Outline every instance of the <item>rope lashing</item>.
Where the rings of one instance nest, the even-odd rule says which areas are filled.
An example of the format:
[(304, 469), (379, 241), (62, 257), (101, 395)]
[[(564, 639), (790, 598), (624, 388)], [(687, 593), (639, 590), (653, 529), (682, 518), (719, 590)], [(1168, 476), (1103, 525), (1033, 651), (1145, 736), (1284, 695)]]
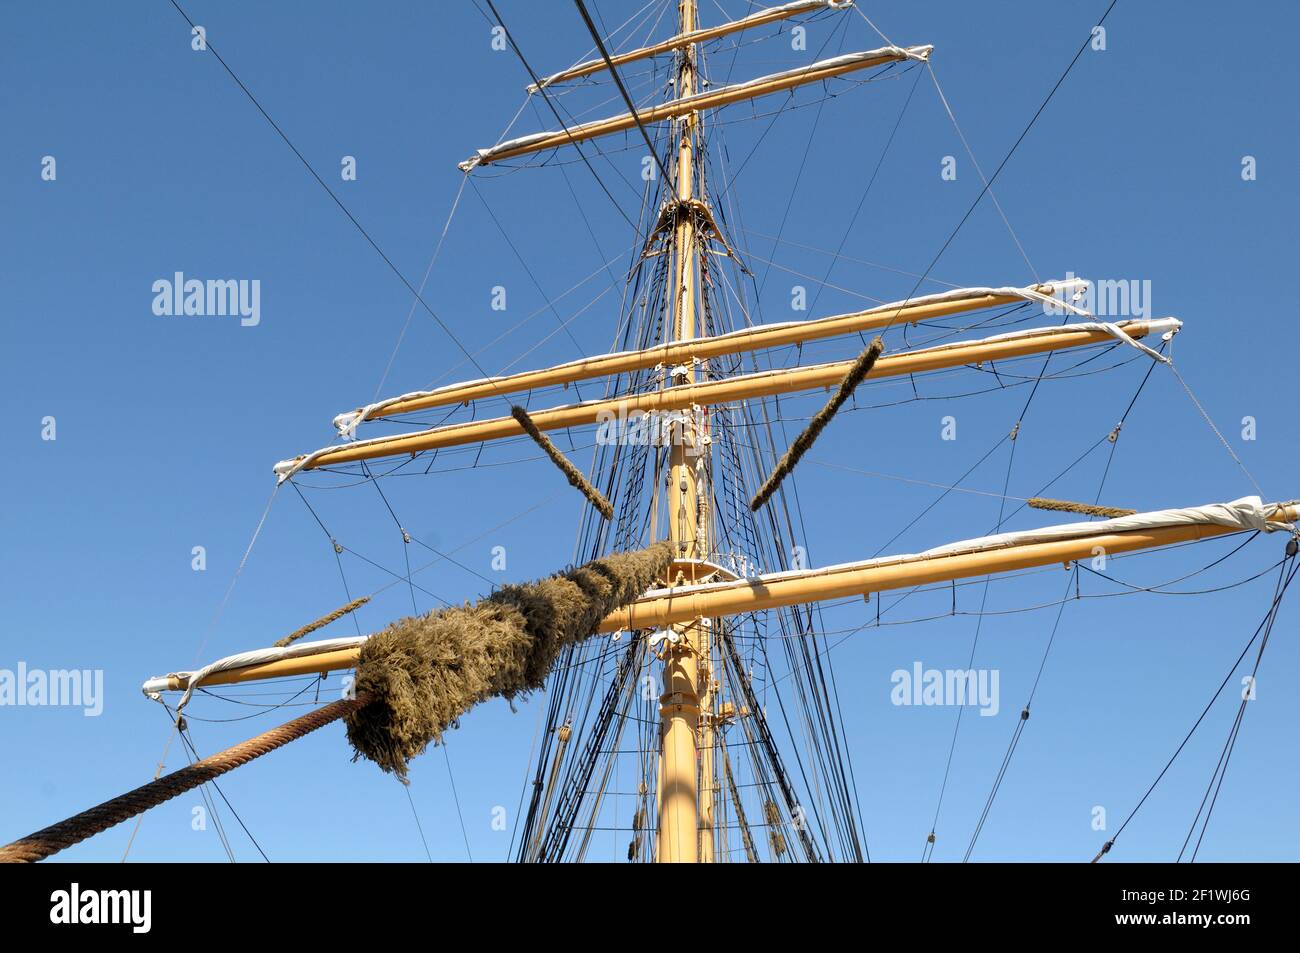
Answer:
[(524, 430), (539, 446), (565, 475), (569, 483), (585, 496), (607, 521), (612, 519), (614, 513), (612, 504), (590, 483), (582, 472), (570, 461), (564, 455), (547, 436), (538, 429), (525, 409), (519, 406), (512, 406), (511, 414)]
[(364, 707), (370, 702), (370, 698), (359, 692), (356, 697), (333, 702), (218, 753), (196, 762), (74, 816), (29, 835), (0, 848), (0, 863), (29, 863), (39, 861), (212, 780), (244, 764)]
[(883, 339), (877, 335), (858, 357), (841, 382), (835, 394), (810, 422), (803, 432), (795, 439), (766, 481), (750, 502), (750, 511), (757, 511), (767, 502), (828, 424), (834, 415), (853, 393), (856, 388), (869, 373), (884, 349)]
[(1115, 518), (1133, 515), (1138, 511), (1132, 509), (1094, 505), (1078, 502), (1034, 497), (1027, 501), (1028, 506), (1038, 509), (1063, 512), (1069, 512), (1106, 518)]
[(274, 647), (286, 647), (301, 638), (349, 614), (370, 601), (369, 595), (358, 598), (322, 617), (308, 624), (303, 626), (275, 642)]

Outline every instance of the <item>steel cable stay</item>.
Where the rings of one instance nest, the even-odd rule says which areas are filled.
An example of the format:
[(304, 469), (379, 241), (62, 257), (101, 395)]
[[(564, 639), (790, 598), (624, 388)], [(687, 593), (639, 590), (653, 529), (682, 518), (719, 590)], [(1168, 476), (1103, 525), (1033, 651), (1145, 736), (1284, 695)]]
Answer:
[[(537, 760), (537, 764), (538, 762), (539, 766), (545, 763), (546, 757), (546, 755), (543, 751), (543, 754)], [(528, 833), (527, 835), (527, 831), (525, 831), (525, 835), (523, 840), (526, 844)]]
[[(1256, 642), (1261, 642), (1253, 671), (1257, 672), (1262, 653), (1286, 592), (1300, 567), (1295, 558), (1297, 550), (1296, 536), (1292, 536), (1287, 545), (1286, 556), (1281, 562), (1277, 581), (1267, 612), (1188, 731), (1153, 781), (1113, 835), (1104, 844), (1090, 862), (1097, 863), (1111, 851), (1120, 836), (1144, 805), (1198, 729)], [(1216, 766), (1215, 773), (1221, 785), (1221, 774), (1225, 768), (1226, 754), (1235, 740), (1247, 699), (1243, 698), (1243, 703), (1234, 720), (1228, 743)], [(1198, 820), (1204, 807), (1204, 798), (1195, 816)], [(1198, 821), (1193, 820), (1193, 830)], [(1208, 827), (1208, 815), (1204, 822)]]

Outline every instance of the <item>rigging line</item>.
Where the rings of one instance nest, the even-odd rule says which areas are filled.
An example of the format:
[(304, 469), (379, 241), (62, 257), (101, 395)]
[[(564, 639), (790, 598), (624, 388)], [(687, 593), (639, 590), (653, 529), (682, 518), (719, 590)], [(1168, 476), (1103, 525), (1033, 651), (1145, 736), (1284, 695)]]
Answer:
[(235, 587), (245, 568), (255, 545), (266, 522), (279, 490), (278, 484), (271, 494), (233, 576), (213, 617), (199, 644), (195, 654), (195, 662), (197, 663), (209, 639), (212, 632), (223, 614)]
[[(958, 707), (949, 751), (935, 813), (927, 841), (932, 859), (934, 849), (937, 824), (946, 792), (965, 706)], [(969, 659), (966, 669), (972, 670), (982, 629), (990, 586), (991, 576), (985, 576), (979, 614), (973, 637)], [(993, 532), (998, 532), (1005, 520), (1006, 494), (1008, 490), (1018, 442), (1012, 437), (1003, 486), (1002, 497), (999, 501), (998, 521)]]
[(496, 144), (501, 144), (513, 129), (531, 102), (531, 96), (526, 96), (519, 108), (499, 136)]
[[(1228, 737), (1208, 786), (1178, 857), (1180, 862), (1199, 820), (1203, 809), (1206, 817), (1189, 861), (1195, 862), (1224, 782), (1232, 753), (1240, 736), (1240, 731), (1248, 703), (1251, 699), (1255, 682), (1261, 661), (1278, 614), (1280, 603), (1276, 605), (1263, 635), (1250, 678), (1250, 689), (1243, 696)], [(1294, 537), (1289, 546), (1287, 560), (1294, 561), (1293, 549), (1295, 544)], [(1214, 793), (1206, 810), (1205, 802), (1212, 789)]]
[[(294, 487), (300, 498), (324, 533), (331, 547), (344, 589), (347, 601), (351, 602), (352, 598), (341, 559), (341, 554), (344, 548), (330, 532), (295, 482), (290, 479), (289, 484)], [(352, 613), (351, 617), (358, 637), (362, 634), (357, 613)]]
[[(161, 776), (162, 771), (165, 766), (171, 743), (177, 734), (177, 724), (173, 721), (172, 728), (167, 737), (162, 754), (154, 772), (153, 780), (157, 781)], [(139, 831), (144, 815), (140, 814), (136, 819), (119, 863), (126, 863), (136, 837)]]
[[(597, 253), (598, 260), (606, 260), (606, 255), (596, 236), (589, 217), (574, 187), (567, 168), (562, 166), (560, 169), (562, 178), (584, 225), (586, 231)], [(608, 276), (611, 289), (616, 289), (620, 284), (617, 277), (609, 266), (613, 259), (609, 259), (607, 263), (602, 266)], [(626, 287), (626, 281), (623, 286), (625, 291)]]
[[(628, 27), (635, 20), (640, 19), (639, 27), (645, 24), (653, 14), (656, 6), (660, 8), (659, 16), (651, 27), (650, 33), (667, 10), (667, 3), (662, 0), (650, 0), (633, 13), (613, 30), (606, 30), (607, 36), (611, 39)], [(597, 50), (593, 46), (559, 72), (566, 73), (576, 67), (584, 64)], [(632, 27), (628, 32), (628, 36), (615, 46), (622, 47), (635, 40), (632, 34), (636, 31), (637, 27)]]
[[(514, 333), (548, 308), (544, 304), (479, 348), (475, 353), (482, 354)], [(608, 259), (604, 263), (571, 286), (565, 291), (553, 298), (551, 302), (559, 302), (593, 279), (621, 256), (621, 253)], [(461, 361), (446, 370), (430, 383), (431, 388), (447, 378), (466, 362)], [(512, 367), (534, 350), (538, 345), (534, 346), (518, 356), (502, 368), (502, 373)], [(605, 289), (585, 304), (578, 314), (583, 313), (608, 293), (609, 289)], [(633, 245), (634, 252), (640, 247), (640, 240)], [(576, 314), (568, 320), (573, 320)]]
[[(484, 378), (488, 376), (476, 363), (470, 353), (442, 319), (424, 300), (422, 296), (317, 172), (274, 120), (210, 42), (208, 40), (206, 47), (303, 165), (376, 252), (463, 354), (473, 362)], [(194, 30), (198, 27), (176, 0), (168, 0)]]
[[(941, 258), (991, 187), (1051, 101), (1092, 41), (1092, 32), (1080, 47), (1071, 61), (1010, 149), (1003, 158), (976, 198), (926, 268), (922, 278), (916, 283), (906, 300), (910, 301), (929, 273)], [(1119, 1), (1112, 0), (1096, 25), (1102, 26)]]
[(1124, 424), (1151, 376), (1157, 363), (1152, 361), (1149, 365), (1143, 379), (1130, 402), (1112, 432), (1111, 447), (1094, 502), (1094, 505), (1098, 504), (1105, 486), (1115, 455), (1121, 430)]
[[(201, 785), (198, 791), (203, 801), (205, 809), (211, 817), (220, 843), (229, 863), (234, 864), (238, 863), (216, 805), (206, 785)], [(187, 762), (192, 766), (197, 760), (186, 751)]]
[[(1230, 759), (1240, 735), (1241, 726), (1250, 696), (1243, 692), (1243, 698), (1237, 713), (1226, 744), (1215, 770), (1218, 777), (1217, 786), (1213, 774), (1210, 784), (1189, 830), (1188, 840), (1194, 830), (1202, 810), (1205, 806), (1205, 797), (1209, 797), (1210, 790), (1214, 789), (1214, 794), (1205, 813), (1205, 819), (1190, 859), (1194, 863), (1197, 857), (1225, 779)], [(1252, 689), (1266, 645), (1277, 617), (1276, 610), (1264, 633), (1250, 678)], [(1186, 839), (1178, 857), (1180, 861), (1187, 846)]]
[[(316, 687), (324, 676), (313, 674), (306, 677), (302, 686), (297, 692), (287, 698), (273, 704), (239, 702), (234, 698), (217, 693), (203, 687), (199, 687), (198, 691), (202, 694), (222, 701), (254, 706), (260, 710), (249, 715), (228, 719), (213, 719), (197, 718), (187, 713), (186, 717), (187, 721), (214, 721), (229, 722), (246, 720), (268, 714), (285, 707), (290, 707), (311, 688)], [(305, 704), (315, 705), (319, 702), (313, 701)], [(288, 683), (292, 684), (292, 679), (285, 679)]]
[(1260, 496), (1265, 496), (1258, 482), (1232, 448), (1229, 443), (1217, 427), (1203, 406), (1194, 394), (1175, 365), (1171, 361), (1169, 365), (1176, 378), (1199, 413), (1227, 451), (1230, 456), (1251, 482)]
[[(198, 790), (207, 814), (211, 816), (218, 839), (229, 863), (236, 864), (237, 860), (216, 806), (205, 784), (199, 786)], [(198, 760), (197, 755), (190, 754), (193, 748), (184, 737), (184, 732), (180, 731), (184, 746), (183, 750), (188, 764), (192, 765)], [(169, 706), (163, 701), (165, 712), (179, 726), (183, 723), (174, 716)]]
[[(809, 306), (809, 310), (815, 311), (816, 305), (839, 259), (881, 170), (912, 100), (922, 74), (918, 70), (917, 77), (911, 87), (859, 201), (846, 227), (824, 276)], [(865, 342), (865, 336), (859, 331), (859, 336)]]
[[(961, 285), (876, 262), (842, 254), (838, 256), (843, 260), (908, 277), (916, 278), (953, 289), (961, 288)], [(737, 230), (778, 244), (789, 245), (825, 255), (833, 255), (833, 252), (805, 243), (798, 242), (788, 238), (779, 238), (759, 231), (738, 226)], [(752, 255), (751, 251), (746, 253)]]
[(533, 738), (530, 743), (529, 755), (524, 765), (524, 774), (516, 807), (515, 820), (512, 826), (510, 843), (504, 859), (508, 861), (514, 853), (516, 840), (519, 836), (520, 819), (524, 818), (523, 805), (529, 786), (528, 779), (530, 766), (537, 751), (537, 745), (546, 708), (542, 705), (538, 705)]
[[(846, 757), (849, 767), (849, 779), (844, 778), (843, 759), (839, 759), (829, 769), (825, 763), (826, 756), (819, 738), (809, 735), (815, 754), (814, 771), (819, 764), (837, 788), (833, 795), (840, 802), (831, 806), (831, 817), (839, 833), (841, 844), (849, 850), (849, 843), (856, 855), (860, 857), (857, 829), (865, 826), (858, 798), (851, 756)], [(809, 649), (801, 642), (809, 688), (818, 689), (828, 708), (831, 703), (831, 694), (827, 689), (824, 672), (813, 666), (813, 661), (819, 662), (824, 651), (817, 646), (811, 662), (808, 657)], [(771, 533), (771, 544), (776, 547), (777, 560), (785, 566), (785, 554), (782, 542), (783, 535), (777, 521), (779, 515), (769, 507), (766, 516)], [(780, 494), (780, 515), (784, 517), (785, 526), (791, 539), (795, 537), (795, 526), (790, 510), (790, 501), (784, 490)], [(807, 539), (807, 534), (797, 482), (790, 487), (801, 536)], [(808, 706), (808, 700), (802, 677), (795, 682), (799, 692), (799, 700), (804, 712), (805, 730), (809, 729), (809, 722), (812, 718)], [(827, 732), (827, 743), (835, 746), (837, 753), (839, 749), (838, 733), (834, 722), (820, 716), (816, 718), (817, 725), (829, 725)], [(771, 418), (768, 414), (766, 402), (761, 403), (770, 451), (775, 455), (775, 444)], [(795, 616), (801, 629), (812, 630), (812, 615), (810, 610), (805, 621), (803, 616)], [(805, 787), (809, 787), (807, 777), (804, 773), (803, 760), (796, 749), (795, 759), (805, 783)], [(751, 446), (751, 453), (756, 470), (762, 471), (757, 446)], [(796, 665), (798, 658), (791, 656), (791, 674), (799, 674), (800, 670)], [(778, 692), (776, 700), (785, 718), (784, 700)], [(785, 419), (779, 415), (779, 403), (777, 422), (785, 434)], [(751, 273), (749, 277), (757, 295), (757, 282)], [(815, 791), (809, 791), (816, 796), (823, 796), (819, 786)], [(857, 809), (856, 823), (852, 813), (855, 802)], [(766, 646), (763, 642), (760, 646), (766, 660)], [(847, 842), (843, 822), (848, 824)], [(754, 522), (751, 515), (746, 522), (747, 526)], [(781, 614), (780, 618), (783, 629), (785, 616)], [(838, 710), (838, 694), (834, 699)], [(846, 809), (843, 814), (839, 809), (841, 805)], [(757, 365), (757, 357), (751, 359)], [(853, 788), (850, 800), (850, 784)], [(817, 609), (819, 620), (822, 613)]]
[[(445, 607), (449, 607), (453, 604), (427, 589), (412, 582), (411, 577), (414, 574), (409, 572), (405, 575), (392, 570), (358, 552), (350, 547), (342, 546), (342, 550), (362, 560), (374, 568), (375, 568), (395, 578), (393, 584), (405, 582), (439, 602)], [(349, 600), (351, 600), (350, 592), (347, 593)], [(345, 580), (345, 593), (347, 588), (346, 579)], [(342, 572), (341, 559), (340, 561), (340, 571)]]
[(964, 856), (963, 864), (969, 861), (999, 792), (1012, 758), (1021, 738), (1028, 719), (1033, 700), (1058, 632), (1070, 589), (1077, 586), (1078, 574), (1078, 564), (1076, 560), (1074, 573), (1067, 581), (1065, 593), (1059, 604), (1058, 612), (1027, 700), (1018, 719), (1010, 742)]
[[(440, 557), (403, 576), (375, 563), (359, 553), (347, 547), (341, 547), (346, 551), (395, 577), (393, 582), (383, 585), (369, 594), (372, 598), (403, 581), (409, 581), (414, 575), (443, 561), (448, 561), (494, 586), (492, 580), (451, 557), (450, 553), (454, 553), (552, 501), (561, 492), (557, 493), (528, 509), (493, 527), (476, 537), (445, 553), (433, 547), (413, 535), (412, 540)], [(290, 481), (332, 545), (336, 542), (314, 509), (298, 489), (296, 482)], [(422, 591), (446, 605), (447, 602), (428, 590), (417, 586)]]
[(671, 182), (671, 177), (649, 136), (644, 126), (633, 102), (616, 68), (612, 62), (606, 46), (588, 12), (583, 0), (574, 0), (578, 10), (599, 51), (601, 56), (628, 108), (633, 119), (662, 174), (664, 183)]
[[(835, 722), (819, 714), (815, 720), (817, 725), (825, 725), (826, 742), (835, 748), (836, 760), (829, 768), (822, 762), (822, 769), (836, 786), (835, 797), (840, 803), (832, 807), (832, 818), (840, 834), (841, 844), (853, 850), (860, 860), (864, 849), (869, 861), (869, 849), (866, 844), (859, 851), (858, 828), (865, 829), (851, 756), (846, 749), (843, 757), (839, 756), (840, 744)], [(829, 689), (819, 660), (824, 651), (814, 644), (815, 651), (810, 661), (808, 647), (801, 642), (809, 686), (820, 691), (818, 704), (829, 709), (833, 701), (842, 722), (842, 713), (832, 671), (832, 677)], [(769, 507), (766, 516), (771, 533), (771, 545), (776, 547), (776, 559), (782, 565), (787, 565), (781, 529), (777, 522), (778, 514)], [(780, 494), (781, 506), (780, 511), (791, 541), (795, 535), (795, 529), (789, 506), (789, 500), (784, 491)], [(799, 522), (800, 535), (807, 539), (797, 481), (790, 488)], [(751, 514), (745, 513), (742, 523), (750, 533), (756, 555), (759, 554), (758, 531)], [(772, 424), (765, 402), (762, 407), (770, 451), (775, 454)], [(803, 680), (796, 680), (800, 693), (800, 702), (804, 709), (805, 729), (810, 718)], [(813, 632), (812, 611), (805, 616), (793, 616), (802, 631)], [(812, 737), (818, 763), (826, 758), (818, 738)], [(762, 472), (757, 446), (750, 446), (751, 453), (756, 471)], [(796, 764), (803, 773), (803, 763), (796, 750)], [(784, 701), (778, 693), (777, 700), (784, 716)], [(781, 614), (778, 618), (784, 632), (786, 616)], [(796, 658), (791, 656), (792, 674), (796, 672)], [(785, 433), (785, 420), (778, 416), (778, 421)], [(844, 774), (844, 762), (848, 764), (848, 779)], [(821, 609), (816, 610), (822, 629)], [(847, 843), (843, 824), (848, 824)], [(750, 274), (750, 282), (757, 287), (754, 277)], [(724, 430), (728, 429), (725, 417), (722, 422)], [(852, 816), (856, 805), (857, 817)], [(763, 644), (764, 658), (767, 650)]]
[[(1248, 535), (1242, 542), (1227, 553), (1201, 568), (1153, 587), (1134, 586), (1100, 571), (1087, 566), (1081, 566), (1076, 561), (1076, 566), (1088, 572), (1092, 575), (1101, 577), (1126, 589), (1131, 593), (1142, 592), (1171, 595), (1194, 594), (1202, 594), (1203, 591), (1181, 592), (1170, 590), (1166, 587), (1177, 584), (1211, 569), (1235, 555), (1261, 534), (1257, 530)], [(1266, 568), (1265, 572), (1275, 567), (1275, 563)], [(1259, 577), (1253, 575), (1247, 582)]]
[[(715, 203), (721, 207), (721, 199), (726, 198), (730, 199), (731, 191), (741, 173), (756, 153), (781, 116), (794, 107), (795, 95), (792, 89), (779, 108), (771, 112), (771, 119), (746, 156), (740, 163), (733, 174), (728, 175), (725, 187), (717, 194)], [(723, 85), (730, 84), (738, 58), (741, 45), (738, 41), (732, 48), (732, 56), (723, 81)], [(726, 166), (726, 148), (724, 144), (719, 150), (720, 165)], [(712, 84), (711, 63), (703, 71), (706, 81)], [(727, 19), (732, 19), (718, 3), (714, 0), (715, 4)], [(751, 104), (752, 119), (761, 118)], [(780, 36), (785, 31), (782, 25), (774, 36)], [(826, 48), (824, 42), (815, 58), (820, 58), (820, 52)], [(813, 17), (806, 22), (814, 22), (819, 18)], [(720, 121), (715, 124), (721, 126), (726, 124)], [(748, 8), (753, 9), (752, 0)]]
[(853, 4), (853, 8), (871, 28), (875, 32), (881, 37), (888, 46), (896, 46), (891, 39), (884, 34), (876, 25), (861, 9), (857, 4)]
[[(435, 263), (439, 257), (453, 219), (459, 206), (469, 176), (467, 172), (463, 177), (440, 235), (420, 283), (417, 294), (422, 295)], [(372, 398), (372, 403), (377, 402), (409, 329), (418, 304), (417, 300), (412, 300), (406, 319)]]
[[(560, 327), (565, 333), (580, 355), (585, 355), (584, 350), (571, 331), (568, 323), (561, 316), (547, 293), (542, 287), (535, 274), (519, 251), (502, 224), (475, 183), (474, 191), (503, 238), (536, 289), (554, 316)], [(574, 381), (574, 386), (578, 399), (582, 399), (579, 382)]]
[[(340, 577), (345, 592), (345, 596), (349, 602), (352, 601), (350, 590), (346, 577), (346, 574), (341, 559), (341, 547), (334, 541), (332, 547)], [(361, 635), (358, 613), (353, 612), (351, 615), (357, 635)]]
[(469, 566), (453, 558), (449, 555), (430, 545), (412, 534), (408, 534), (414, 542), (438, 556), (442, 559), (473, 575), (492, 586), (497, 583)]
[(440, 745), (443, 751), (453, 798), (469, 862), (473, 864), (473, 858), (465, 825), (459, 797), (449, 756), (448, 747), (445, 738)]
[[(896, 622), (884, 622), (874, 619), (850, 627), (823, 631), (824, 635), (841, 635), (821, 653), (827, 655), (854, 636), (866, 629), (915, 624), (963, 616), (1001, 616), (1039, 611), (1061, 605), (1060, 600), (1036, 605), (984, 612), (960, 611), (956, 613), (946, 611), (940, 614), (900, 620)], [(1183, 592), (1153, 590), (1153, 594), (1166, 595), (1201, 595), (1230, 590), (1250, 583), (1281, 565), (1281, 560), (1239, 581), (1211, 589)], [(892, 612), (898, 605), (917, 592), (934, 593), (945, 591), (954, 586), (963, 587), (982, 584), (983, 578), (963, 582), (913, 587), (882, 610), (881, 614)], [(1055, 570), (1039, 569), (999, 575), (998, 581), (1039, 574)], [(1085, 594), (1075, 598), (1086, 600), (1129, 596), (1134, 592)], [(832, 608), (860, 604), (858, 598), (854, 598), (831, 603)], [(774, 686), (792, 676), (795, 672), (785, 672), (774, 677), (770, 684)], [(1208, 540), (1200, 540), (1168, 547), (1166, 551), (1203, 544)], [(1222, 561), (1222, 557), (1180, 579), (1196, 575)], [(1115, 555), (1114, 559), (1127, 558)], [(1172, 580), (1165, 585), (1179, 581)], [(1127, 554), (1133, 556), (1147, 554)]]
[[(939, 97), (966, 152), (982, 181), (989, 185), (969, 143), (957, 120), (950, 104), (941, 86), (931, 63), (927, 61), (925, 66), (930, 75)], [(1028, 256), (1026, 251), (995, 193), (989, 186), (988, 194), (1036, 283), (1041, 284), (1041, 277)]]
[(1191, 838), (1199, 824), (1201, 828), (1201, 834), (1198, 838), (1190, 861), (1194, 862), (1209, 821), (1209, 813), (1206, 814), (1204, 825), (1200, 825), (1202, 814), (1205, 810), (1207, 800), (1210, 800), (1212, 791), (1211, 810), (1221, 788), (1223, 777), (1222, 772), (1226, 774), (1226, 762), (1235, 746), (1244, 710), (1244, 705), (1238, 712), (1230, 729), (1228, 738), (1218, 760), (1176, 860), (1181, 863)]
[(409, 584), (413, 615), (419, 615), (414, 583), (411, 577), (411, 570), (409, 548), (410, 537), (397, 516), (390, 502), (364, 460), (360, 462), (362, 472), (375, 488), (403, 538), (403, 552), (406, 568), (406, 578)]
[[(193, 663), (197, 665), (204, 648), (223, 614), (238, 581), (242, 574), (256, 542), (269, 515), (280, 488), (278, 483), (271, 494), (246, 548), (226, 590), (197, 647)], [(176, 732), (174, 725), (168, 736), (154, 774), (155, 782), (160, 776)], [(143, 813), (137, 817), (121, 859), (122, 864), (126, 862), (143, 820)]]
[[(789, 497), (784, 488), (778, 495), (780, 506), (779, 516), (770, 506), (766, 511), (766, 518), (771, 535), (771, 545), (775, 548), (778, 564), (785, 565), (784, 537), (778, 519), (782, 518), (791, 539), (795, 536), (794, 520), (790, 511), (789, 498), (793, 496), (796, 512), (800, 521), (801, 536), (806, 539), (808, 535), (804, 526), (797, 482), (791, 482)], [(809, 781), (802, 757), (797, 748), (794, 752), (795, 761), (805, 788), (813, 797), (813, 809), (829, 853), (830, 845), (827, 830), (818, 811), (818, 799), (822, 794), (820, 786), (814, 787)], [(768, 448), (774, 460), (776, 443), (771, 417), (765, 401), (760, 403), (765, 430), (768, 440)], [(775, 698), (788, 732), (793, 738), (794, 734), (790, 726), (784, 698), (777, 692)], [(808, 721), (807, 703), (802, 680), (796, 679), (795, 684), (799, 691), (799, 702)], [(755, 471), (761, 473), (763, 468), (756, 445), (750, 449)], [(813, 767), (814, 773), (822, 759), (821, 747), (813, 742)], [(766, 640), (760, 640), (758, 648), (762, 653), (765, 666), (770, 670), (771, 664), (767, 654)], [(783, 444), (788, 445), (789, 440), (784, 419), (778, 415), (776, 419), (782, 428)], [(798, 675), (803, 672), (796, 664), (797, 660), (793, 655), (790, 659), (791, 675)], [(830, 815), (839, 828), (839, 812), (833, 810)], [(750, 274), (750, 282), (754, 285), (756, 296), (758, 287), (756, 278)], [(785, 615), (778, 615), (783, 627)], [(752, 358), (757, 366), (757, 355)], [(754, 540), (757, 546), (757, 529)], [(776, 409), (779, 415), (779, 404)]]
[[(873, 471), (864, 470), (820, 460), (810, 459), (806, 462), (827, 468), (849, 472), (860, 475), (869, 476), (932, 488), (941, 489), (991, 497), (998, 497), (1002, 495), (994, 491), (976, 489), (921, 480)], [(1027, 502), (1028, 498), (1012, 496), (1005, 497), (1020, 502)]]
[[(778, 242), (787, 223), (804, 171), (808, 166), (808, 160), (828, 97), (821, 100), (818, 104), (811, 128), (807, 136), (804, 152), (797, 169), (780, 223), (777, 230)], [(843, 19), (837, 27), (830, 33), (817, 54), (817, 58), (821, 59), (821, 54), (830, 43), (837, 31), (841, 34), (838, 52), (842, 53), (847, 35), (847, 19)], [(756, 294), (760, 297), (766, 285), (770, 270), (770, 264), (758, 286)]]
[(1268, 622), (1274, 616), (1282, 598), (1300, 566), (1292, 565), (1288, 575), (1288, 560), (1283, 560), (1281, 566), (1272, 601), (1265, 617), (1258, 626), (1194, 723), (1165, 765), (1134, 808), (1125, 819), (1113, 837), (1106, 841), (1090, 862), (1096, 863), (1111, 850), (1120, 835), (1141, 808), (1177, 758), (1207, 715)]
[(401, 785), (406, 794), (417, 829), (418, 835), (421, 841), (426, 857), (428, 863), (433, 863), (433, 861), (425, 834), (416, 807), (411, 790), (411, 785), (408, 783)]
[[(270, 863), (269, 858), (257, 840), (251, 832), (220, 787), (214, 779), (208, 782), (221, 798), (244, 832), (262, 857), (265, 862)], [(192, 739), (192, 732), (186, 730), (181, 732), (180, 736), (192, 755), (194, 761), (202, 760)], [(216, 817), (215, 811), (212, 816)], [(201, 790), (207, 786), (205, 784)], [(224, 839), (224, 829), (222, 833)]]
[(972, 473), (979, 467), (999, 448), (1009, 439), (1009, 435), (1004, 435), (974, 464), (964, 472), (953, 487), (947, 488), (907, 524), (879, 548), (871, 558), (877, 557), (896, 541), (945, 498), (952, 490), (957, 488)]
[[(504, 23), (492, 0), (484, 0), (505, 33), (512, 49), (534, 83), (538, 88), (538, 92), (555, 116), (561, 127), (570, 137), (571, 143), (597, 183), (623, 219), (635, 230), (638, 226), (628, 216), (618, 201), (609, 190), (578, 142), (573, 140), (566, 123), (546, 90), (541, 84), (541, 80), (523, 55), (510, 30)], [(604, 154), (596, 147), (597, 154)], [(485, 19), (492, 20), (484, 14)]]
[(812, 275), (806, 274), (763, 257), (749, 250), (747, 258), (767, 264), (769, 273), (772, 268), (815, 283), (820, 287), (829, 287), (842, 293), (880, 305), (889, 304), (886, 300), (831, 283), (824, 279), (819, 279)]

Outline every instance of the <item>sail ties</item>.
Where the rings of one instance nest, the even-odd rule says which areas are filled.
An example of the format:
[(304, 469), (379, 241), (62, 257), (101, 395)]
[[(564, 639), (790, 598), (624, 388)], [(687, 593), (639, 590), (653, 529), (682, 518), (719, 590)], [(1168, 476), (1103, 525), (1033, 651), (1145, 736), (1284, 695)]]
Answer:
[(836, 392), (791, 445), (763, 485), (750, 502), (750, 511), (757, 511), (766, 503), (825, 428), (832, 418), (874, 366), (884, 349), (883, 339), (877, 335), (857, 358), (841, 382)]
[(598, 511), (605, 520), (612, 520), (614, 513), (612, 504), (597, 488), (590, 483), (580, 469), (567, 459), (559, 449), (545, 434), (541, 432), (523, 407), (515, 405), (511, 409), (511, 415), (568, 479), (569, 484), (579, 490)]

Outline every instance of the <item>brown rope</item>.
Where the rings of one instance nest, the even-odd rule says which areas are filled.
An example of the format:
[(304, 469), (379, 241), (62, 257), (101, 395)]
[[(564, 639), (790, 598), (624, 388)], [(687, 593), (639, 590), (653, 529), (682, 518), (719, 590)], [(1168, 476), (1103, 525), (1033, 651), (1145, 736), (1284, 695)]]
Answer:
[(300, 628), (275, 642), (274, 647), (286, 647), (301, 638), (349, 614), (370, 601), (370, 596), (363, 596)]
[(525, 409), (519, 406), (512, 406), (511, 415), (566, 476), (570, 485), (578, 489), (587, 498), (607, 521), (613, 518), (613, 508), (610, 502), (588, 481), (583, 473), (570, 461), (561, 452), (548, 437), (539, 430)]
[(756, 511), (768, 501), (837, 412), (871, 370), (884, 348), (882, 337), (876, 336), (858, 357), (840, 384), (838, 390), (791, 445), (776, 467), (750, 503), (751, 511)]
[(148, 783), (129, 792), (0, 848), (0, 863), (29, 863), (41, 860), (214, 779), (250, 761), (303, 736), (368, 704), (371, 699), (362, 693), (355, 698), (336, 701), (211, 756)]
[(1101, 506), (1069, 501), (1044, 498), (1032, 498), (1027, 501), (1029, 507), (1045, 510), (1077, 513), (1085, 515), (1112, 518), (1133, 515), (1138, 511), (1131, 509)]

